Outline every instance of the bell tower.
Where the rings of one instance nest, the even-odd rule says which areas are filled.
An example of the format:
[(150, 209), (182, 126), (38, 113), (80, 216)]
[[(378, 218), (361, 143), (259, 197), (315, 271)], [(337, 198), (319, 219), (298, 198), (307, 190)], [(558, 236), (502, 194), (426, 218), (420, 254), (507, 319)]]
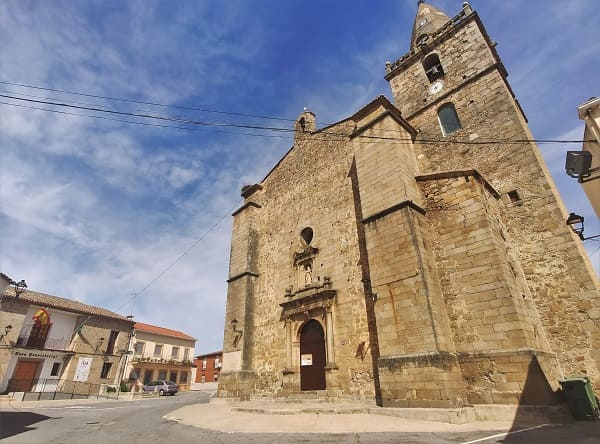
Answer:
[[(500, 195), (498, 215), (492, 215), (506, 228), (501, 241), (519, 263), (521, 270), (512, 270), (513, 275), (522, 274), (525, 287), (510, 290), (529, 304), (531, 316), (538, 315), (543, 329), (534, 332), (539, 343), (547, 344), (550, 352), (547, 367), (553, 366), (561, 376), (586, 372), (600, 386), (600, 284), (580, 241), (564, 223), (568, 215), (528, 126), (526, 117), (517, 100), (507, 79), (508, 74), (489, 35), (477, 13), (466, 1), (457, 15), (452, 17), (424, 2), (419, 0), (409, 51), (393, 63), (386, 63), (386, 79), (390, 84), (395, 103), (402, 115), (418, 133), (415, 142), (415, 153), (420, 174), (428, 175), (470, 170), (477, 171)], [(506, 342), (502, 353), (510, 354), (511, 344)], [(583, 310), (567, 310), (562, 307), (575, 307), (585, 305)], [(454, 279), (442, 275), (442, 282)], [(539, 357), (534, 349), (530, 354)], [(545, 364), (539, 360), (546, 373)], [(461, 338), (454, 338), (459, 345)], [(457, 352), (464, 352), (458, 345)]]

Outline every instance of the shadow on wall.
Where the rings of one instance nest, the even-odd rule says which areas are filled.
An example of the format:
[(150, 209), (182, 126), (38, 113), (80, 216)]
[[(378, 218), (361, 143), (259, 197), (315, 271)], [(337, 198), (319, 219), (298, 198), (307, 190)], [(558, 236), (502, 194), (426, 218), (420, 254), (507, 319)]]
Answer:
[(28, 412), (0, 412), (0, 439), (4, 439), (16, 435), (32, 430), (35, 427), (29, 427), (33, 424), (49, 419), (55, 419), (47, 416)]
[(540, 442), (548, 443), (561, 442), (596, 443), (600, 432), (600, 423), (594, 422), (592, 418), (576, 425), (580, 433), (576, 441), (573, 441), (573, 420), (567, 406), (567, 401), (561, 389), (553, 390), (544, 373), (536, 356), (533, 356), (528, 368), (527, 377), (512, 426), (508, 434), (497, 442), (514, 444)]

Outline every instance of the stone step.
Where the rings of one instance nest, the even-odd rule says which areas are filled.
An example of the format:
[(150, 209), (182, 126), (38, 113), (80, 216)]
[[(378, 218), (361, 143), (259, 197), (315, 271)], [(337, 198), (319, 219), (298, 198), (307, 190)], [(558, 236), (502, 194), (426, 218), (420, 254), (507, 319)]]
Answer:
[(282, 393), (276, 395), (272, 397), (258, 396), (252, 396), (249, 401), (258, 401), (266, 403), (289, 404), (320, 404), (341, 403), (359, 406), (375, 406), (375, 399), (371, 396), (361, 399), (354, 396), (343, 394), (338, 390), (323, 390), (321, 391), (309, 391)]

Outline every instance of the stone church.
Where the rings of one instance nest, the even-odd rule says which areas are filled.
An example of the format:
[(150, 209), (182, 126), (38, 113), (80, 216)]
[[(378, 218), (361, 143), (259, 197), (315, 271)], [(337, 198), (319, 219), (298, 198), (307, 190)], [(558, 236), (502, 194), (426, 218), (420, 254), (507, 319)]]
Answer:
[(317, 393), (329, 399), (366, 399), (384, 406), (427, 407), (458, 407), (471, 404), (547, 404), (555, 402), (560, 378), (585, 373), (600, 388), (600, 285), (579, 239), (565, 224), (567, 213), (527, 125), (527, 120), (507, 80), (508, 74), (478, 14), (466, 3), (453, 18), (428, 4), (419, 1), (409, 51), (393, 63), (385, 63), (385, 77), (391, 87), (393, 103), (381, 95), (343, 121), (317, 130), (314, 113), (305, 110), (296, 121), (294, 145), (260, 183), (243, 187), (244, 204), (234, 212), (226, 312), (222, 370), (217, 396), (242, 398), (299, 396)]

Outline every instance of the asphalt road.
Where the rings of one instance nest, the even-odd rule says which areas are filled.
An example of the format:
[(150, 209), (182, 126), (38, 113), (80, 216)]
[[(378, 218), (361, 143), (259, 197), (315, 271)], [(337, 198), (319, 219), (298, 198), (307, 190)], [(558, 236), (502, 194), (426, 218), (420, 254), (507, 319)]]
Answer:
[(515, 427), (510, 435), (501, 434), (497, 436), (489, 431), (454, 434), (442, 434), (423, 431), (419, 433), (364, 433), (332, 434), (305, 433), (301, 434), (277, 433), (225, 433), (192, 427), (164, 419), (163, 415), (185, 405), (209, 402), (210, 392), (185, 392), (173, 397), (165, 397), (132, 401), (110, 401), (87, 404), (82, 403), (67, 406), (49, 405), (32, 408), (5, 408), (0, 411), (0, 440), (4, 443), (19, 443), (36, 444), (40, 443), (75, 444), (140, 443), (147, 444), (170, 443), (183, 444), (203, 442), (208, 443), (257, 443), (362, 443), (451, 443), (455, 444), (496, 443), (543, 443), (596, 444), (600, 442), (600, 423), (581, 422), (565, 425), (548, 425), (521, 431), (522, 427)]

